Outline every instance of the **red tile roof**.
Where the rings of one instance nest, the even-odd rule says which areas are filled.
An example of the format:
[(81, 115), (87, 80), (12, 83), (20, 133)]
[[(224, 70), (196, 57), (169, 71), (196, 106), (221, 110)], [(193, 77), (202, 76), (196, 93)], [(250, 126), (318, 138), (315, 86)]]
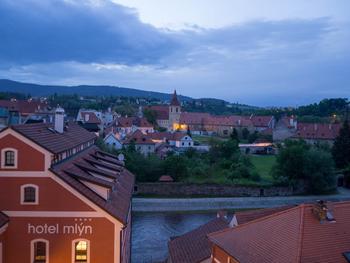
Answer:
[(320, 263), (327, 262), (336, 262), (343, 263), (347, 262), (342, 254), (350, 250), (350, 233), (349, 229), (350, 221), (350, 202), (340, 202), (327, 205), (332, 208), (331, 209), (336, 221), (335, 223), (327, 222), (320, 222), (313, 212), (314, 205), (310, 204), (305, 204), (246, 223), (233, 228), (210, 234), (209, 238), (213, 243), (221, 248), (227, 253), (240, 262), (260, 263), (269, 262), (316, 262)]
[[(90, 200), (120, 221), (121, 223), (126, 224), (130, 207), (134, 183), (134, 175), (122, 166), (122, 162), (118, 161), (117, 157), (101, 151), (95, 146), (93, 146), (69, 159), (67, 159), (63, 162), (52, 167), (52, 171), (58, 176)], [(90, 182), (110, 189), (110, 196), (108, 200), (106, 200), (100, 196), (87, 186), (81, 182), (81, 180)], [(97, 168), (100, 166), (104, 167), (110, 170), (110, 172)], [(100, 177), (96, 177), (89, 172), (100, 174)], [(103, 177), (115, 180), (114, 181), (104, 180)]]
[(117, 119), (117, 127), (131, 127), (134, 125), (138, 127), (153, 127), (153, 125), (148, 122), (146, 118), (132, 117), (122, 117)]
[(34, 100), (0, 100), (0, 107), (3, 107), (12, 110), (20, 112), (22, 115), (26, 115), (37, 112), (43, 110), (47, 110), (48, 106), (48, 104), (46, 103)]
[[(188, 263), (199, 262), (205, 259), (210, 257), (211, 253), (211, 244), (207, 237), (208, 234), (225, 229), (228, 229), (229, 223), (226, 219), (220, 218), (216, 218), (194, 230), (184, 234), (171, 240), (168, 244), (169, 250), (169, 255), (173, 263)], [(259, 218), (288, 209), (291, 206), (285, 207), (272, 208), (237, 212), (235, 215), (239, 224), (243, 224), (256, 219)]]
[(213, 115), (208, 114), (210, 113), (188, 112), (182, 112), (180, 118), (180, 123), (182, 124), (193, 125), (202, 125), (223, 126), (246, 127), (252, 126), (252, 123), (249, 117), (236, 115), (221, 116)]
[(252, 124), (253, 122), (254, 127), (269, 127), (269, 125), (273, 118), (273, 116), (252, 116), (251, 118)]
[(294, 138), (309, 139), (315, 139), (317, 140), (322, 139), (329, 140), (333, 140), (338, 136), (341, 126), (341, 124), (336, 124), (314, 123), (298, 123), (297, 126), (297, 131), (294, 137)]
[(241, 127), (245, 127), (252, 126), (252, 123), (249, 118), (245, 116), (234, 115), (231, 115), (227, 116), (211, 116), (205, 120), (205, 124), (209, 125), (220, 126), (228, 126)]
[(172, 106), (180, 106), (180, 101), (179, 103), (177, 95), (176, 90), (175, 90), (172, 97), (170, 104)]
[(75, 123), (70, 122), (66, 127), (63, 133), (58, 133), (54, 131), (54, 125), (45, 123), (26, 124), (16, 125), (11, 126), (11, 128), (26, 137), (49, 151), (53, 153), (60, 153), (78, 146), (82, 144), (96, 139), (96, 135), (89, 132)]
[(169, 106), (167, 105), (157, 105), (153, 106), (149, 106), (145, 108), (156, 112), (157, 116), (156, 119), (163, 120), (168, 120), (169, 118)]
[(161, 182), (173, 182), (174, 180), (171, 176), (167, 175), (162, 175), (159, 179), (158, 181)]
[(154, 140), (165, 140), (163, 139), (170, 141), (180, 141), (183, 137), (188, 136), (187, 134), (180, 132), (156, 132), (148, 134), (148, 137)]
[[(101, 122), (101, 121), (98, 117), (95, 112), (91, 111), (81, 111), (80, 114), (81, 112), (82, 122), (85, 123), (89, 123), (100, 124)], [(87, 117), (88, 115), (88, 119)]]
[(3, 213), (0, 211), (0, 228), (7, 224), (9, 221), (9, 220), (8, 216)]
[(154, 144), (156, 143), (152, 141), (150, 134), (143, 134), (140, 130), (136, 130), (135, 132), (128, 136), (124, 143), (125, 144), (129, 144), (133, 141), (136, 144)]
[(172, 263), (196, 263), (210, 257), (211, 251), (210, 241), (206, 238), (207, 234), (227, 228), (229, 222), (222, 218), (216, 218), (194, 230), (187, 233), (181, 236), (173, 238), (168, 244), (169, 251), (169, 255)]
[(208, 113), (190, 112), (182, 112), (180, 116), (180, 122), (181, 124), (194, 125), (203, 125), (205, 120), (206, 119), (210, 117), (210, 114)]

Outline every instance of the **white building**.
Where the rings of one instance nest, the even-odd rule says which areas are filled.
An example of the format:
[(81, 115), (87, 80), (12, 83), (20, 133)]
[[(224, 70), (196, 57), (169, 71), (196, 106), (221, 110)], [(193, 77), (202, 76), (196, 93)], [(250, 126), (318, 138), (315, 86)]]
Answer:
[(123, 148), (122, 144), (115, 135), (116, 134), (110, 133), (109, 134), (105, 136), (104, 140), (105, 144), (117, 150), (119, 150)]

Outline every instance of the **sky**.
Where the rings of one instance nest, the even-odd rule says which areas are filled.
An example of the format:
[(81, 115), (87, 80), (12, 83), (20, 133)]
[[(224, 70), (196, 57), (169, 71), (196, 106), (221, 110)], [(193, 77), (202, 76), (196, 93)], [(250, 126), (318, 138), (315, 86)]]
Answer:
[(339, 97), (348, 98), (350, 93), (350, 0), (177, 0), (28, 0), (24, 1), (0, 0), (0, 77), (19, 81), (43, 84), (76, 85), (84, 84), (111, 85), (170, 93), (175, 89), (181, 94), (197, 98), (212, 97), (229, 101), (260, 106), (295, 106), (316, 102), (324, 98)]

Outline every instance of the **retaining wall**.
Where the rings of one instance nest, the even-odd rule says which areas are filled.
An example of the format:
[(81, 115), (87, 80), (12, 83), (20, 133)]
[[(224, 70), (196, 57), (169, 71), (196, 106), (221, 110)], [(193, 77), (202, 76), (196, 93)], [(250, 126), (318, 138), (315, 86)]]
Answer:
[(238, 197), (245, 197), (252, 196), (250, 197), (267, 196), (290, 196), (296, 194), (302, 193), (303, 188), (296, 191), (289, 187), (279, 187), (275, 186), (263, 187), (253, 187), (243, 186), (227, 185), (205, 184), (194, 184), (178, 183), (174, 182), (170, 183), (158, 183), (137, 183), (135, 189), (135, 194), (138, 195), (166, 196), (166, 197), (195, 196)]

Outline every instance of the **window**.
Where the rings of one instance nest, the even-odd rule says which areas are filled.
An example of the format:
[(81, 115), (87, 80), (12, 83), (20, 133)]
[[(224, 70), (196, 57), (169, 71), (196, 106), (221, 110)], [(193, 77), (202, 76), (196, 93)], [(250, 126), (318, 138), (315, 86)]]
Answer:
[(15, 152), (13, 151), (5, 151), (5, 166), (15, 166)]
[(39, 198), (38, 199), (39, 194), (38, 190), (38, 186), (29, 184), (27, 185), (22, 185), (21, 188), (21, 204), (24, 205), (28, 204), (29, 205), (34, 205), (38, 204)]
[(17, 167), (17, 150), (15, 149), (9, 148), (5, 148), (1, 150), (1, 167), (3, 168), (12, 169), (16, 169)]
[(89, 242), (88, 240), (80, 239), (78, 240), (74, 240), (73, 243), (73, 253), (74, 251), (73, 258), (73, 263), (86, 263), (90, 262), (89, 259), (89, 250), (90, 250), (89, 246)]
[(31, 243), (31, 262), (36, 263), (47, 263), (50, 261), (48, 260), (49, 254), (49, 243), (47, 240), (41, 239), (36, 239), (38, 240), (33, 240)]

